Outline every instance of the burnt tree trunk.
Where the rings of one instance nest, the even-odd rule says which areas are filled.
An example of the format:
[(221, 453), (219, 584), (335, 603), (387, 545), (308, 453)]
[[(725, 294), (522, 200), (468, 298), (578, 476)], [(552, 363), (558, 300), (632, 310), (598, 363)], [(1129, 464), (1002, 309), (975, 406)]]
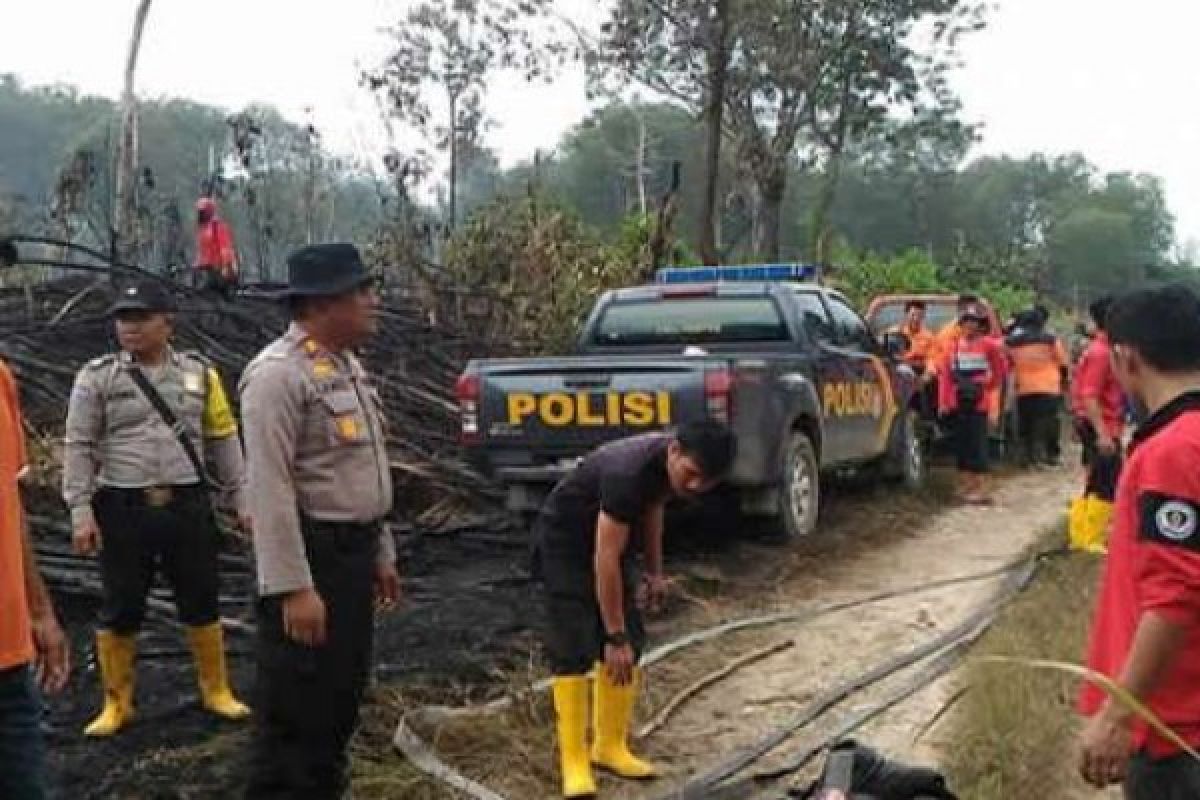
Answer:
[(762, 173), (756, 175), (754, 179), (755, 199), (753, 238), (753, 247), (758, 258), (765, 262), (771, 263), (778, 262), (781, 252), (781, 223), (782, 209), (787, 183), (787, 177), (785, 169), (772, 166)]
[(136, 260), (138, 243), (137, 238), (137, 193), (136, 178), (138, 147), (137, 128), (137, 102), (134, 82), (138, 55), (151, 0), (141, 0), (137, 9), (127, 54), (121, 103), (121, 121), (117, 152), (115, 191), (112, 226), (112, 252), (114, 257), (123, 263), (130, 263)]
[(717, 201), (723, 119), (729, 60), (729, 0), (716, 0), (714, 8), (712, 47), (709, 56), (709, 86), (705, 115), (705, 145), (703, 190), (699, 224), (699, 254), (704, 264), (717, 264), (719, 259), (716, 228)]

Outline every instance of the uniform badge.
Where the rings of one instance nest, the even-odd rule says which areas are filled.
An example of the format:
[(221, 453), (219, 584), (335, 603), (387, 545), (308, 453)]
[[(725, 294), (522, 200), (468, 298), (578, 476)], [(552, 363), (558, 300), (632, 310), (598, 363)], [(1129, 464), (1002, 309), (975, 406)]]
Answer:
[(302, 344), (305, 353), (310, 356), (316, 355), (319, 350), (319, 346), (315, 340), (310, 338), (304, 340), (303, 345)]
[(317, 358), (312, 365), (312, 370), (314, 377), (318, 380), (323, 380), (332, 377), (336, 372), (335, 366), (331, 360), (327, 358)]
[(189, 393), (202, 393), (204, 390), (204, 383), (203, 374), (189, 372), (184, 374), (184, 388)]
[(359, 437), (359, 426), (356, 418), (352, 415), (345, 415), (337, 418), (336, 423), (339, 436), (346, 441), (356, 441)]
[(1200, 527), (1200, 510), (1195, 502), (1180, 497), (1154, 492), (1145, 492), (1140, 499), (1141, 522), (1140, 527), (1141, 538), (1154, 543), (1200, 551), (1200, 536), (1196, 535)]

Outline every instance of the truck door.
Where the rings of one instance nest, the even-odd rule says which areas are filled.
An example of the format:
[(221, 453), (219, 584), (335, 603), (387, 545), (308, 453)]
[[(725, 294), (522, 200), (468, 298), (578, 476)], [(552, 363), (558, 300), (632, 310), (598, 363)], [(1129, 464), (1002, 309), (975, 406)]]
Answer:
[(835, 295), (825, 295), (834, 327), (835, 343), (833, 349), (842, 365), (840, 372), (842, 382), (823, 385), (821, 400), (828, 426), (838, 425), (845, 428), (847, 457), (853, 460), (866, 460), (882, 455), (886, 450), (897, 407), (890, 369), (879, 353), (876, 342), (865, 322), (843, 299)]
[(816, 385), (818, 403), (821, 407), (823, 423), (823, 438), (821, 450), (821, 465), (843, 463), (853, 458), (854, 439), (848, 426), (839, 418), (829, 416), (825, 411), (823, 398), (837, 385), (845, 383), (851, 379), (849, 366), (838, 345), (837, 329), (818, 293), (814, 291), (798, 291), (794, 295), (798, 318), (812, 349), (813, 378)]

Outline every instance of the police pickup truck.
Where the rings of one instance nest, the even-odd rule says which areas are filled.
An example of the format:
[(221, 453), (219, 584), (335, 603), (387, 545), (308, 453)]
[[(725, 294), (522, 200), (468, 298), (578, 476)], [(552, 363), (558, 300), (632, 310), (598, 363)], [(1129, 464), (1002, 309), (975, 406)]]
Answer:
[(813, 269), (800, 265), (661, 269), (655, 285), (609, 291), (598, 300), (579, 336), (576, 354), (568, 357), (471, 361), (457, 383), (462, 440), (472, 464), (506, 487), (511, 511), (534, 513), (551, 487), (589, 451), (613, 439), (679, 424), (706, 415), (729, 423), (738, 436), (739, 453), (729, 481), (745, 514), (772, 517), (783, 534), (795, 538), (812, 532), (818, 520), (822, 472), (878, 466), (882, 474), (915, 488), (924, 481), (925, 461), (909, 402), (916, 384), (913, 372), (896, 360), (894, 343), (882, 344), (841, 294), (812, 282)]

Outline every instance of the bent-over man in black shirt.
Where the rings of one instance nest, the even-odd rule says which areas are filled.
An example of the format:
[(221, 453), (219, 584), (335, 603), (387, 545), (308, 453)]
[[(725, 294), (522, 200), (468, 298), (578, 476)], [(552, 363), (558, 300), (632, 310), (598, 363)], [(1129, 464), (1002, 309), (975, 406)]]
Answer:
[[(728, 473), (735, 455), (734, 435), (721, 423), (706, 420), (689, 424), (674, 432), (645, 434), (609, 443), (590, 454), (550, 493), (537, 524), (538, 557), (547, 606), (546, 648), (555, 676), (554, 693), (564, 797), (589, 797), (597, 792), (591, 763), (626, 778), (652, 778), (656, 768), (629, 752), (627, 738), (639, 680), (637, 665), (645, 639), (637, 601), (636, 554), (642, 553), (645, 573), (642, 588), (649, 608), (659, 607), (667, 589), (662, 567), (664, 506), (671, 497), (692, 497), (709, 491)], [(589, 698), (592, 702), (594, 740), (590, 755), (587, 746)]]

